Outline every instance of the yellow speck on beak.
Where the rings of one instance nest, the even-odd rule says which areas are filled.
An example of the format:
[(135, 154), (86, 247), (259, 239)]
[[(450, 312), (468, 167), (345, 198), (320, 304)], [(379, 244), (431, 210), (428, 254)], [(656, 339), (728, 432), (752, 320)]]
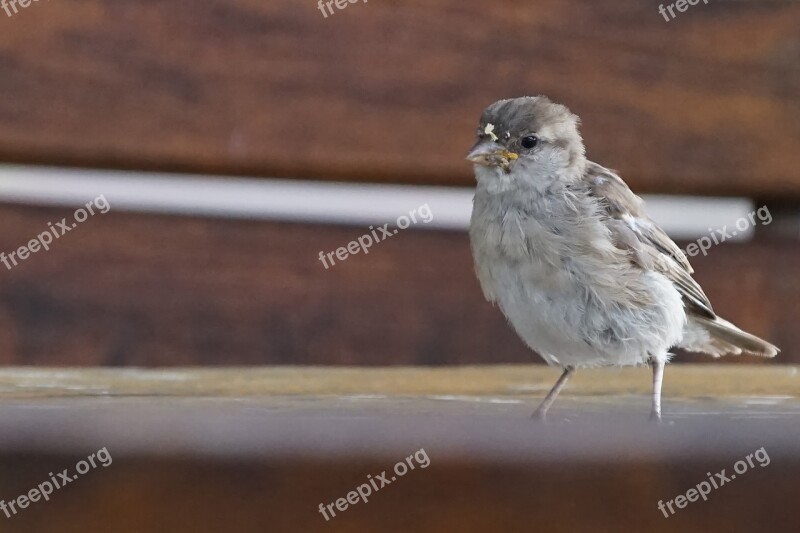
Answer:
[(507, 159), (514, 161), (512, 160), (517, 160), (520, 156), (516, 153), (508, 151), (503, 151), (503, 156)]

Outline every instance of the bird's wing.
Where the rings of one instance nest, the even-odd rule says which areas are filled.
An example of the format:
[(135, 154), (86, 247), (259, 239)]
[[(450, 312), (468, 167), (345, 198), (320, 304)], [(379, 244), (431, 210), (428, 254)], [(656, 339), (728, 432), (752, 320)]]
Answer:
[(633, 262), (643, 269), (658, 272), (666, 276), (676, 287), (689, 307), (698, 314), (712, 318), (716, 317), (708, 299), (699, 285), (691, 276), (693, 270), (685, 254), (645, 212), (644, 203), (615, 172), (590, 162), (584, 175), (583, 180), (590, 193), (597, 198), (608, 216), (606, 223), (611, 232), (617, 246), (630, 251)]

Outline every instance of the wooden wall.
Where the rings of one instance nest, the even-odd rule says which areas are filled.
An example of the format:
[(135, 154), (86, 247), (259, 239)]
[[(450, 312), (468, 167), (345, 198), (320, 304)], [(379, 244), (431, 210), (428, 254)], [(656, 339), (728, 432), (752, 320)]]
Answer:
[[(318, 258), (319, 252), (335, 250), (362, 235), (363, 228), (177, 217), (112, 212), (92, 218), (54, 243), (49, 252), (36, 254), (10, 271), (0, 264), (0, 364), (80, 365), (405, 364), (479, 364), (539, 361), (518, 339), (498, 310), (485, 302), (473, 271), (467, 235), (462, 232), (407, 230), (375, 246), (368, 255), (358, 254), (326, 270)], [(698, 278), (720, 314), (785, 349), (775, 363), (800, 362), (800, 334), (795, 326), (800, 313), (800, 279), (796, 276), (800, 247), (765, 241), (749, 244), (725, 243), (694, 259)], [(48, 222), (72, 215), (70, 210), (5, 206), (0, 209), (0, 251), (11, 251), (43, 230)], [(678, 359), (708, 361), (702, 356)]]
[[(800, 291), (797, 207), (800, 196), (800, 1), (711, 0), (667, 23), (658, 12), (659, 0), (372, 0), (323, 18), (314, 0), (56, 0), (35, 2), (11, 18), (0, 10), (0, 162), (268, 177), (471, 186), (471, 170), (463, 160), (482, 109), (497, 98), (544, 93), (581, 114), (590, 158), (619, 170), (637, 192), (746, 196), (773, 208), (777, 221), (751, 243), (719, 246), (694, 261), (698, 278), (720, 314), (785, 349), (775, 363), (800, 363)], [(230, 370), (198, 387), (175, 369), (153, 374), (147, 384), (135, 370), (115, 372), (126, 388), (103, 387), (102, 371), (80, 369), (81, 387), (64, 371), (5, 370), (0, 391), (0, 498), (9, 501), (104, 445), (115, 462), (9, 520), (0, 514), (0, 530), (29, 532), (366, 531), (798, 531), (793, 499), (798, 479), (796, 376), (793, 368), (726, 367), (665, 383), (668, 425), (644, 428), (646, 369), (627, 385), (610, 387), (596, 374), (573, 382), (554, 413), (571, 424), (529, 425), (530, 401), (549, 386), (552, 369), (536, 368), (540, 379), (499, 387), (496, 397), (479, 396), (482, 377), (461, 377), (471, 388), (459, 391), (448, 368), (433, 387), (417, 370), (388, 370), (379, 394), (328, 392), (296, 369), (262, 369), (267, 385), (285, 375), (302, 393), (279, 395), (273, 386), (253, 391), (253, 370)], [(361, 228), (113, 212), (85, 224), (10, 271), (0, 264), (0, 366), (463, 365), (538, 361), (482, 296), (473, 273), (466, 233), (410, 230), (326, 271), (317, 258), (363, 234)], [(318, 515), (318, 502), (334, 500), (395, 461), (397, 448), (429, 450), (432, 466), (330, 523)], [(759, 447), (767, 447), (774, 463), (676, 515), (663, 519), (656, 502), (674, 497)], [(0, 253), (15, 250), (72, 210), (0, 204)], [(420, 390), (391, 395), (392, 386), (411, 382)], [(516, 377), (531, 369), (501, 369)], [(709, 360), (681, 354), (679, 361)]]
[(0, 160), (125, 168), (149, 168), (288, 177), (452, 184), (472, 183), (463, 158), (482, 108), (498, 98), (543, 93), (565, 103), (582, 116), (590, 157), (621, 172), (638, 191), (758, 195), (765, 198), (800, 197), (800, 99), (799, 3), (762, 0), (718, 1), (696, 6), (667, 23), (658, 12), (658, 2), (635, 0), (598, 1), (446, 0), (381, 1), (355, 4), (325, 19), (314, 1), (280, 0), (158, 0), (144, 3), (132, 0), (81, 0), (34, 4), (11, 19), (0, 13)]
[[(590, 157), (619, 170), (637, 192), (743, 195), (778, 206), (792, 221), (800, 194), (800, 74), (800, 3), (751, 0), (700, 4), (667, 23), (658, 12), (658, 2), (620, 1), (423, 0), (356, 3), (325, 19), (313, 1), (190, 0), (36, 2), (12, 18), (0, 13), (0, 161), (98, 167), (407, 183), (470, 185), (474, 180), (463, 158), (483, 106), (500, 97), (545, 93), (581, 114)], [(421, 364), (525, 362), (532, 358), (497, 312), (484, 302), (474, 278), (465, 234), (409, 231), (367, 257), (355, 257), (327, 272), (316, 259), (319, 251), (335, 249), (362, 233), (359, 229), (113, 213), (80, 228), (54, 250), (0, 276), (0, 363), (143, 365), (300, 363), (307, 364)], [(719, 247), (697, 263), (698, 276), (720, 313), (786, 349), (778, 362), (796, 361), (799, 286), (794, 274), (800, 258), (796, 238)], [(4, 205), (0, 207), (0, 250), (16, 250), (62, 211)]]

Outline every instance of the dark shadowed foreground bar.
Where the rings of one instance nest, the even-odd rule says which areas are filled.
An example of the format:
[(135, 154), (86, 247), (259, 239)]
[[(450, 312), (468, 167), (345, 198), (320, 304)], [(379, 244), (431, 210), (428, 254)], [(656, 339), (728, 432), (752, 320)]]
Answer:
[[(530, 411), (555, 376), (554, 370), (527, 366), (452, 369), (300, 369), (296, 368), (150, 371), (13, 369), (0, 371), (0, 498), (10, 502), (66, 468), (73, 474), (79, 460), (104, 447), (114, 462), (88, 471), (50, 496), (1, 521), (3, 532), (70, 533), (167, 531), (171, 533), (340, 531), (345, 532), (569, 532), (584, 531), (791, 532), (800, 526), (794, 503), (800, 469), (800, 374), (795, 367), (683, 367), (671, 369), (665, 388), (666, 425), (648, 423), (647, 369), (580, 372), (553, 411), (551, 424), (531, 422)], [(335, 502), (386, 471), (387, 486), (376, 480), (379, 489), (326, 523), (318, 506)], [(703, 499), (688, 503), (667, 519), (658, 508), (718, 474), (730, 480)], [(414, 468), (404, 473), (394, 465), (417, 453)]]

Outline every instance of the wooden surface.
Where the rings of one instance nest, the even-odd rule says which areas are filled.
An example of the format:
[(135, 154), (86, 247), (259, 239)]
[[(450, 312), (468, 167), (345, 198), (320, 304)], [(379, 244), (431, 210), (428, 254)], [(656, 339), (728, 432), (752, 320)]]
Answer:
[(571, 106), (583, 119), (589, 156), (619, 171), (639, 191), (758, 195), (764, 198), (798, 198), (800, 191), (799, 43), (800, 5), (794, 1), (716, 1), (696, 6), (667, 23), (658, 12), (658, 3), (635, 0), (499, 2), (452, 0), (358, 3), (325, 19), (314, 2), (238, 0), (161, 0), (149, 3), (86, 1), (37, 3), (12, 18), (0, 15), (0, 160), (141, 169), (145, 168), (278, 176), (453, 184), (472, 184), (471, 171), (463, 160), (483, 107), (501, 97), (545, 93)]
[[(408, 230), (375, 246), (369, 255), (358, 254), (326, 270), (318, 259), (318, 252), (335, 250), (364, 233), (363, 228), (193, 218), (112, 213), (93, 218), (55, 242), (49, 252), (36, 254), (10, 272), (0, 265), (0, 364), (111, 366), (308, 364), (411, 365), (526, 363), (540, 360), (521, 343), (498, 309), (486, 303), (476, 280), (466, 233)], [(774, 363), (799, 362), (800, 279), (796, 276), (800, 248), (778, 241), (747, 244), (724, 243), (693, 259), (698, 278), (719, 314), (784, 349)], [(0, 211), (0, 251), (14, 250), (71, 211), (59, 209), (1, 206)], [(679, 356), (678, 361), (711, 361), (703, 356)], [(766, 362), (757, 358), (729, 358), (727, 362)]]
[[(428, 397), (440, 395), (466, 395), (453, 398), (505, 396), (513, 399), (506, 403), (520, 403), (527, 397), (540, 397), (551, 387), (558, 375), (557, 369), (535, 365), (490, 365), (437, 368), (413, 367), (303, 367), (297, 366), (147, 369), (3, 367), (0, 371), (0, 399), (51, 399), (75, 397), (205, 397), (226, 398), (249, 397), (297, 397), (310, 396), (372, 400), (389, 399), (393, 397)], [(667, 373), (670, 377), (664, 393), (683, 398), (707, 399), (711, 397), (727, 398), (746, 403), (750, 396), (772, 396), (776, 401), (765, 405), (777, 405), (779, 399), (800, 396), (800, 374), (795, 366), (713, 365), (670, 365)], [(648, 395), (651, 388), (649, 367), (580, 370), (570, 379), (565, 396), (596, 397), (611, 395)]]
[[(530, 365), (446, 369), (272, 368), (139, 370), (15, 368), (0, 370), (0, 498), (10, 501), (48, 478), (47, 472), (59, 472), (104, 447), (114, 461), (86, 473), (55, 493), (49, 502), (39, 502), (10, 519), (0, 516), (3, 532), (168, 532), (269, 531), (570, 532), (795, 532), (800, 524), (793, 503), (800, 474), (800, 373), (796, 367), (669, 366), (665, 383), (665, 425), (648, 423), (648, 369), (596, 370), (576, 373), (546, 424), (530, 421), (529, 414), (555, 378), (555, 370)], [(429, 466), (415, 468), (327, 523), (317, 508), (342, 496), (422, 449)], [(768, 458), (710, 494), (708, 501), (698, 501), (666, 519), (656, 504), (675, 498), (724, 468), (730, 476), (735, 463), (762, 448)]]

